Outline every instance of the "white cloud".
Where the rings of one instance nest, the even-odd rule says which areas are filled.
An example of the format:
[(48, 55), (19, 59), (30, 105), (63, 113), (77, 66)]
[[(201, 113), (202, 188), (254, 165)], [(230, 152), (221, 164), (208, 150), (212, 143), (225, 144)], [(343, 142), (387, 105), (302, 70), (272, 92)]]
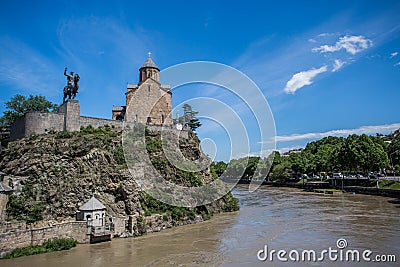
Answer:
[(307, 85), (309, 85), (313, 83), (312, 79), (316, 77), (319, 74), (327, 71), (327, 66), (322, 66), (321, 68), (317, 69), (313, 69), (306, 71), (299, 72), (293, 75), (292, 78), (288, 81), (284, 90), (286, 93), (290, 93), (294, 94), (297, 90)]
[(390, 58), (396, 57), (398, 54), (398, 52), (393, 52), (392, 54), (391, 52)]
[(337, 35), (334, 33), (322, 33), (317, 36), (319, 37), (324, 37)]
[(301, 134), (297, 134), (282, 136), (276, 136), (275, 139), (278, 142), (287, 142), (299, 140), (312, 139), (317, 139), (329, 136), (347, 136), (353, 134), (366, 134), (385, 133), (389, 133), (394, 131), (400, 128), (400, 123), (391, 124), (372, 126), (364, 126), (354, 129), (347, 129), (333, 130), (325, 132), (318, 132)]
[(399, 62), (394, 65), (395, 66), (400, 66), (400, 62)]
[(312, 49), (313, 52), (319, 52), (324, 53), (331, 52), (335, 52), (339, 51), (343, 49), (347, 52), (353, 55), (358, 53), (372, 46), (373, 44), (371, 40), (366, 38), (363, 36), (349, 36), (347, 35), (343, 37), (340, 37), (336, 44), (332, 46), (328, 45), (324, 45)]
[(335, 72), (342, 68), (346, 62), (342, 61), (338, 59), (335, 59), (333, 67), (332, 72)]

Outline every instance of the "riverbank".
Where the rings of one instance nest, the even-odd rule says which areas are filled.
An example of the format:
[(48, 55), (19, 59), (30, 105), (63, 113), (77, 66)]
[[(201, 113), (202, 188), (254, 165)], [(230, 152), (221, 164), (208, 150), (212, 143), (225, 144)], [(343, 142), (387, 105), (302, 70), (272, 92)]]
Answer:
[[(279, 187), (286, 187), (297, 188), (310, 191), (314, 191), (314, 189), (334, 189), (339, 190), (343, 192), (350, 192), (359, 194), (374, 195), (387, 197), (398, 198), (400, 199), (400, 190), (396, 189), (384, 188), (379, 187), (379, 182), (378, 186), (372, 187), (356, 185), (343, 185), (343, 187), (338, 185), (337, 186), (333, 186), (329, 184), (327, 187), (324, 187), (325, 184), (318, 184), (317, 185), (313, 184), (309, 184), (305, 182), (304, 184), (300, 182), (294, 183), (281, 183), (265, 182), (264, 184), (268, 186)], [(376, 180), (371, 182), (376, 183)], [(380, 182), (385, 182), (384, 180)], [(399, 183), (398, 181), (394, 183)]]

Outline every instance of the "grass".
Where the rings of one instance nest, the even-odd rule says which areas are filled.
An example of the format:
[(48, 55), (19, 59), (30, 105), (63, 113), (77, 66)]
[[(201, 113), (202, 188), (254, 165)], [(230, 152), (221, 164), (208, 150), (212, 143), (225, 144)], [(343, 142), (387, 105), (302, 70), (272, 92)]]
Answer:
[(303, 178), (301, 179), (296, 183), (299, 184), (303, 184), (307, 183), (307, 179)]
[(380, 180), (379, 183), (379, 188), (386, 189), (400, 190), (400, 182), (389, 180)]
[(71, 248), (76, 246), (77, 242), (76, 240), (68, 238), (56, 238), (54, 239), (48, 240), (44, 242), (41, 246), (35, 245), (36, 246), (31, 246), (19, 248), (17, 248), (10, 252), (6, 254), (4, 258), (13, 258), (32, 255), (39, 254), (56, 251), (67, 250), (71, 249)]

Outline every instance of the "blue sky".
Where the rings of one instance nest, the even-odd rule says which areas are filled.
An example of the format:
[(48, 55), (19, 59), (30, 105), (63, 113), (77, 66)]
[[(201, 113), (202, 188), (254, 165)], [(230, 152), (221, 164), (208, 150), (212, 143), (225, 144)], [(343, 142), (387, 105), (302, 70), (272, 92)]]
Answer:
[[(148, 50), (152, 52), (152, 57), (161, 70), (179, 63), (199, 60), (219, 62), (237, 68), (254, 81), (267, 99), (275, 119), (277, 147), (282, 151), (303, 146), (308, 142), (327, 135), (345, 136), (351, 133), (388, 133), (400, 127), (399, 103), (400, 95), (400, 1), (171, 1), (34, 1), (28, 5), (25, 1), (7, 1), (3, 1), (0, 13), (0, 112), (4, 111), (4, 102), (16, 94), (40, 94), (55, 102), (61, 102), (62, 96), (61, 91), (66, 82), (63, 72), (65, 66), (81, 75), (79, 98), (81, 105), (81, 115), (111, 118), (111, 105), (123, 105), (126, 83), (136, 83), (138, 79), (138, 69), (146, 59)], [(183, 100), (201, 96), (221, 99), (234, 106), (235, 98), (221, 93), (224, 89), (204, 87), (198, 85), (186, 90), (178, 89), (174, 92), (174, 106), (180, 104)], [(212, 138), (218, 147), (227, 147), (221, 134), (204, 125), (198, 129), (200, 138)], [(250, 154), (256, 154), (261, 150), (260, 143), (269, 141), (255, 138), (250, 139)], [(216, 158), (227, 160), (229, 152), (222, 151)], [(247, 129), (253, 135), (254, 128)]]

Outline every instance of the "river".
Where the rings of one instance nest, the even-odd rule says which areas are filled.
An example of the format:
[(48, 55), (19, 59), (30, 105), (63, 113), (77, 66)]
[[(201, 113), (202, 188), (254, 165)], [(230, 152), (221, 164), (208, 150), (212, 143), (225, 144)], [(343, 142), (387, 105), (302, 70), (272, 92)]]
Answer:
[[(70, 266), (76, 267), (81, 266), (294, 266), (366, 266), (365, 261), (355, 262), (335, 261), (329, 259), (327, 254), (324, 254), (324, 260), (320, 262), (304, 261), (296, 262), (288, 256), (291, 250), (298, 250), (300, 257), (303, 250), (314, 250), (319, 258), (321, 251), (330, 247), (339, 251), (336, 241), (341, 238), (347, 240), (347, 247), (342, 249), (345, 253), (348, 249), (361, 251), (372, 250), (372, 256), (368, 257), (373, 260), (376, 254), (389, 255), (396, 255), (397, 264), (400, 260), (400, 203), (384, 197), (352, 194), (344, 194), (337, 196), (328, 196), (305, 192), (298, 189), (263, 187), (250, 194), (244, 186), (237, 186), (232, 193), (240, 200), (241, 208), (240, 212), (220, 214), (203, 223), (174, 228), (136, 238), (115, 239), (111, 242), (89, 245), (79, 245), (71, 250), (0, 261), (0, 267), (16, 267), (20, 266), (39, 267), (55, 266), (59, 267)], [(275, 253), (273, 260), (260, 261), (257, 257), (258, 251), (264, 249), (266, 244), (269, 250), (285, 250), (287, 262), (280, 261)], [(369, 262), (368, 266), (399, 266), (395, 263), (375, 263)], [(294, 260), (296, 254), (290, 254)], [(261, 252), (261, 259), (265, 254)]]

